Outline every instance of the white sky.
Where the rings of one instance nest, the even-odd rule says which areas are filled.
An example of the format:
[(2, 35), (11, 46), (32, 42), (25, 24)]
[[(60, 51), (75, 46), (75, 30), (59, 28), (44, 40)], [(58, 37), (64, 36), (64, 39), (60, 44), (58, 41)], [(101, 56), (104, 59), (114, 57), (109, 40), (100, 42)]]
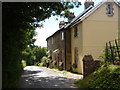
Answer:
[[(55, 32), (59, 29), (59, 22), (64, 20), (64, 18), (58, 18), (58, 22), (56, 19), (56, 16), (54, 16), (50, 17), (50, 18), (45, 20), (45, 22), (43, 22), (44, 27), (42, 28), (38, 28), (36, 29), (37, 35), (33, 38), (36, 38), (37, 39), (35, 43), (35, 45), (43, 47), (47, 47), (47, 43), (46, 38), (53, 34)], [(75, 16), (78, 16), (83, 10), (84, 12), (84, 1), (86, 0), (80, 0), (82, 4), (79, 8), (75, 8), (70, 11), (73, 12), (74, 12)], [(102, 0), (93, 0), (95, 1), (95, 5), (96, 4)]]

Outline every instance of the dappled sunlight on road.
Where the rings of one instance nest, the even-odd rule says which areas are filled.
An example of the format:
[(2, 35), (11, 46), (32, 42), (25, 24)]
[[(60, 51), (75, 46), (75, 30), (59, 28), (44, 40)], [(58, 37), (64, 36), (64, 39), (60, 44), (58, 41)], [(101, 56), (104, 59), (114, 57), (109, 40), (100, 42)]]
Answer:
[(28, 66), (24, 68), (24, 71), (22, 75), (21, 74), (20, 88), (77, 88), (73, 86), (74, 81), (79, 79), (82, 78), (82, 75), (78, 77), (75, 78), (75, 75), (73, 79), (73, 77), (62, 75), (65, 73), (62, 73), (58, 71), (59, 72), (50, 69), (48, 68), (42, 67), (32, 66)]

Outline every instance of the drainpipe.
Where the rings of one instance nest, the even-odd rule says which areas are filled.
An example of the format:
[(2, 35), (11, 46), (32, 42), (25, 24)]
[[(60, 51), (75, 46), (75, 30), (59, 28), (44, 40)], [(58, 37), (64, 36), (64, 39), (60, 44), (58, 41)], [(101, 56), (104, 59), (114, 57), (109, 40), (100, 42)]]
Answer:
[(64, 56), (65, 54), (64, 58), (65, 56), (64, 61), (64, 68), (66, 71), (66, 31), (64, 31)]

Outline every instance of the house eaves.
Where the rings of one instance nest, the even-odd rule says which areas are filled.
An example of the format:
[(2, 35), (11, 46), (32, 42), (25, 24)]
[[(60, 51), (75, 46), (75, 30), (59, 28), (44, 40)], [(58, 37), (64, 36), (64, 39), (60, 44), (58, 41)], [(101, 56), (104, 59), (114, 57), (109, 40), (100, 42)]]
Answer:
[(71, 23), (67, 24), (65, 27), (65, 29), (72, 25), (81, 17), (87, 12), (94, 7), (92, 5), (84, 11), (71, 21)]
[[(77, 18), (77, 20), (74, 21), (74, 22), (69, 25), (71, 29), (71, 27), (79, 23), (79, 22), (83, 21), (85, 19), (90, 16), (92, 13), (95, 12), (98, 8), (100, 8), (104, 3), (107, 2), (108, 0), (102, 0), (100, 3), (95, 6), (87, 11), (87, 12), (85, 12), (86, 13), (81, 16)], [(116, 0), (113, 0), (115, 2), (115, 4), (117, 4), (118, 6), (120, 6), (120, 4)], [(83, 11), (84, 12), (84, 11)]]
[[(93, 7), (92, 5), (89, 7), (75, 18), (71, 21), (72, 22), (64, 26), (57, 31), (46, 39), (46, 40), (53, 36), (54, 34), (63, 29), (69, 28), (70, 26), (70, 28), (75, 25), (79, 23), (80, 22), (81, 22), (87, 18), (88, 17), (99, 8), (106, 2), (109, 0), (102, 0), (101, 2)], [(119, 1), (113, 0), (115, 3), (116, 4), (120, 7), (120, 4), (117, 2)]]
[(77, 24), (85, 19), (89, 16), (101, 6), (108, 0), (103, 0), (103, 1), (96, 5), (87, 12), (82, 16), (79, 18), (77, 20), (72, 26), (71, 24), (71, 27)]
[(114, 0), (114, 1), (120, 8), (120, 3), (118, 1)]
[(58, 32), (65, 29), (64, 28), (63, 26), (62, 28), (61, 28), (54, 33), (50, 36), (47, 38), (46, 37), (46, 41), (53, 36)]

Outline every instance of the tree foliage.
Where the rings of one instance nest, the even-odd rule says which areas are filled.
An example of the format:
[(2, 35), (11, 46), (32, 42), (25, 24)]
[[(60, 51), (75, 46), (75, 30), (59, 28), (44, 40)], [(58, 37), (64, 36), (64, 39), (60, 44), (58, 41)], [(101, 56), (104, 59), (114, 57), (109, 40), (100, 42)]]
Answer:
[[(66, 2), (67, 3), (53, 2), (16, 2), (3, 2), (2, 5), (2, 23), (3, 27), (2, 36), (3, 34), (2, 41), (3, 41), (2, 44), (3, 48), (2, 51), (3, 55), (2, 68), (2, 75), (4, 79), (2, 80), (3, 82), (3, 88), (10, 88), (17, 87), (17, 82), (16, 82), (20, 75), (22, 69), (21, 64), (22, 56), (22, 52), (25, 48), (26, 50), (27, 45), (34, 45), (35, 39), (33, 39), (33, 37), (35, 34), (35, 28), (39, 26), (42, 26), (37, 22), (40, 22), (46, 19), (47, 18), (51, 17), (51, 15), (57, 15), (66, 16), (65, 14), (61, 14), (61, 12), (67, 10), (69, 11), (69, 9), (73, 8), (72, 5), (79, 5), (79, 3), (73, 4), (75, 3), (69, 4)], [(27, 52), (26, 55), (28, 54)], [(32, 58), (34, 58), (33, 56)]]
[(41, 47), (35, 46), (33, 47), (27, 47), (22, 53), (23, 57), (22, 55), (23, 60), (25, 60), (27, 65), (33, 65), (37, 62), (39, 62), (40, 63), (43, 56), (48, 56), (46, 55), (47, 49), (46, 47)]

